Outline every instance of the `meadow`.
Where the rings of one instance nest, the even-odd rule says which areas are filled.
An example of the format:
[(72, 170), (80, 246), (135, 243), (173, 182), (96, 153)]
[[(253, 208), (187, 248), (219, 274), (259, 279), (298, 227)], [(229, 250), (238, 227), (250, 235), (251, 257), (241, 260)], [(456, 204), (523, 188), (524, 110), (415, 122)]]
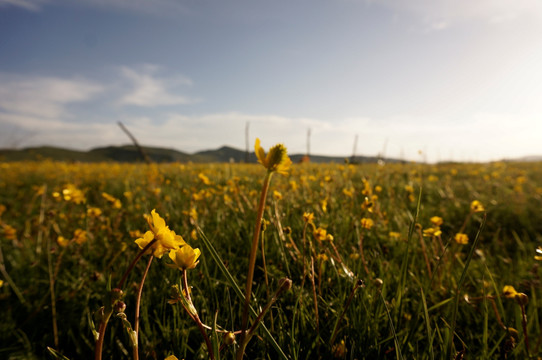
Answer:
[[(542, 243), (542, 166), (538, 163), (441, 164), (293, 164), (286, 174), (273, 174), (263, 209), (263, 221), (257, 226), (259, 203), (268, 170), (260, 164), (162, 164), (70, 163), (44, 161), (0, 163), (0, 359), (96, 359), (96, 337), (103, 333), (103, 359), (133, 359), (135, 315), (139, 311), (137, 338), (138, 354), (141, 359), (238, 359), (244, 322), (252, 326), (245, 352), (245, 359), (521, 359), (542, 357), (542, 297), (539, 247)], [(161, 234), (182, 236), (186, 244), (176, 259), (156, 247), (142, 249)], [(245, 287), (250, 267), (249, 255), (257, 228), (257, 246), (248, 319), (244, 319)], [(110, 312), (104, 333), (99, 328)], [(142, 255), (128, 273), (138, 254)]]

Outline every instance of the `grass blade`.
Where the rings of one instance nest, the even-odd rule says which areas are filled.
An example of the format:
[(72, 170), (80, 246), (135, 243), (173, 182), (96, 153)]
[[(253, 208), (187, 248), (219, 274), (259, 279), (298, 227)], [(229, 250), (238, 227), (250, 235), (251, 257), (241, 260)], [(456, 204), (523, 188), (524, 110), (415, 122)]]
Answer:
[[(243, 301), (245, 300), (245, 296), (233, 277), (224, 264), (220, 257), (218, 253), (214, 248), (209, 240), (198, 225), (197, 230), (207, 251), (213, 259), (221, 272), (226, 278), (231, 287), (232, 287), (239, 298)], [(273, 337), (265, 325), (261, 322), (260, 326), (263, 330), (267, 338), (275, 349), (279, 355), (281, 359), (288, 360), (288, 358), (279, 345)], [(257, 313), (251, 305), (249, 308), (252, 314), (257, 318)]]

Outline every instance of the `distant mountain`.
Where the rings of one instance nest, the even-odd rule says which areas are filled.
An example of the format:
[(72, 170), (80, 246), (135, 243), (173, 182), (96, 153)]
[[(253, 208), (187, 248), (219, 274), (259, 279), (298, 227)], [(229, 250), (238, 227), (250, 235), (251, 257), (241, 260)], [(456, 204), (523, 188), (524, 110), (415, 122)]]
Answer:
[[(144, 160), (137, 148), (131, 144), (121, 146), (112, 146), (95, 148), (88, 151), (79, 151), (48, 146), (28, 148), (18, 150), (0, 149), (0, 161), (18, 161), (33, 160), (37, 161), (46, 159), (58, 161), (77, 162), (143, 162)], [(172, 149), (152, 147), (143, 147), (144, 153), (154, 162), (189, 162), (200, 163), (245, 162), (247, 157), (245, 151), (226, 146), (217, 149), (201, 151), (191, 154)], [(310, 163), (343, 163), (347, 160), (352, 161), (350, 157), (310, 155)], [(378, 157), (357, 156), (353, 162), (360, 163), (374, 162), (378, 161)], [(295, 164), (301, 162), (304, 154), (294, 154), (289, 156)], [(248, 161), (253, 163), (257, 161), (255, 154), (251, 152), (248, 156)], [(396, 162), (399, 160), (386, 159), (390, 162)]]

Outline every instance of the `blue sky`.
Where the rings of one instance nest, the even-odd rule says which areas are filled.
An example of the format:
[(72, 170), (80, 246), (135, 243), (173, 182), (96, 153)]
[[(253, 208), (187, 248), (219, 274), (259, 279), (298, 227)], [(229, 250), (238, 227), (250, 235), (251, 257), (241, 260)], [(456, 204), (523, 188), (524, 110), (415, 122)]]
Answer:
[(282, 141), (292, 154), (305, 152), (307, 129), (311, 129), (311, 154), (350, 156), (356, 134), (358, 138), (357, 155), (375, 155), (384, 151), (386, 156), (418, 160), (484, 161), (542, 154), (542, 2), (535, 0), (281, 0), (186, 1), (176, 0), (0, 0), (0, 148), (51, 145), (79, 149), (129, 143), (116, 123), (121, 120), (143, 144), (192, 152), (226, 145), (245, 148), (244, 128), (250, 122), (250, 142), (259, 136), (266, 147)]

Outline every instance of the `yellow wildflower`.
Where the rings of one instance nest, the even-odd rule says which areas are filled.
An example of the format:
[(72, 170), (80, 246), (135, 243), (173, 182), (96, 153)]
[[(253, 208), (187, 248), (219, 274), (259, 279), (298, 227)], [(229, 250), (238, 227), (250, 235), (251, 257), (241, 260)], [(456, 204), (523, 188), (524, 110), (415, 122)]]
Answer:
[(364, 201), (361, 206), (362, 210), (366, 210), (370, 212), (371, 214), (373, 211), (374, 203), (371, 201), (370, 201), (368, 197), (365, 197)]
[(314, 214), (313, 213), (305, 212), (303, 215), (303, 220), (307, 223), (313, 223), (314, 218)]
[(3, 232), (6, 239), (11, 240), (17, 240), (16, 229), (10, 225), (5, 224), (1, 227), (3, 227)]
[(321, 253), (317, 255), (317, 259), (322, 262), (325, 262), (329, 260), (329, 258), (325, 253)]
[(468, 244), (469, 240), (468, 235), (463, 233), (457, 233), (454, 238), (454, 239), (458, 244), (462, 244), (463, 245)]
[(64, 247), (68, 246), (69, 242), (69, 240), (68, 240), (62, 236), (58, 236), (57, 238), (57, 242), (59, 246)]
[(210, 185), (211, 183), (208, 177), (202, 173), (200, 173), (199, 172), (198, 177), (203, 184), (206, 185)]
[(120, 200), (104, 192), (102, 192), (102, 197), (112, 204), (113, 208), (118, 209), (122, 208), (122, 204)]
[(389, 232), (389, 237), (391, 238), (398, 239), (400, 237), (400, 233), (399, 232), (395, 232), (391, 231), (393, 232)]
[(372, 219), (368, 218), (362, 218), (361, 221), (361, 226), (366, 229), (371, 229), (374, 224), (374, 221)]
[(439, 236), (443, 233), (442, 232), (439, 227), (433, 227), (435, 228), (430, 227), (423, 230), (423, 236)]
[(273, 192), (273, 198), (277, 200), (282, 200), (282, 198), (283, 198), (281, 193), (275, 190)]
[(477, 200), (473, 200), (470, 206), (472, 212), (481, 212), (485, 211), (485, 209), (481, 202)]
[(0, 279), (0, 288), (2, 288), (4, 284), (4, 281)]
[(350, 188), (343, 188), (342, 191), (345, 196), (352, 198), (354, 194), (354, 190), (351, 186)]
[(542, 261), (542, 247), (540, 246), (538, 246), (536, 250), (537, 255), (534, 256), (534, 259), (538, 261)]
[(201, 253), (199, 249), (194, 249), (189, 245), (185, 243), (182, 247), (173, 250), (169, 252), (169, 257), (173, 260), (174, 264), (169, 265), (170, 267), (177, 268), (182, 271), (195, 268), (199, 261), (197, 260)]
[(505, 285), (503, 289), (503, 295), (507, 298), (515, 298), (515, 297), (518, 293), (513, 286), (509, 285)]
[(102, 213), (101, 209), (96, 207), (91, 207), (87, 209), (87, 216), (92, 217), (99, 217)]
[(443, 221), (442, 217), (436, 216), (434, 216), (430, 218), (431, 224), (432, 222), (434, 226), (439, 227), (441, 224), (442, 226)]
[(148, 254), (152, 253), (155, 257), (160, 258), (167, 252), (178, 248), (186, 244), (182, 236), (176, 235), (174, 231), (170, 230), (166, 224), (164, 219), (160, 217), (158, 213), (153, 209), (150, 216), (147, 215), (146, 218), (151, 231), (147, 231), (142, 238), (135, 240), (136, 244), (142, 249), (146, 247), (151, 241), (156, 240), (147, 252)]
[(80, 245), (86, 242), (88, 238), (87, 237), (87, 233), (85, 230), (81, 229), (76, 229), (74, 232), (74, 238), (76, 243)]
[(71, 201), (75, 203), (76, 204), (85, 203), (86, 201), (85, 197), (83, 192), (77, 188), (72, 184), (67, 184), (65, 188), (62, 190), (62, 194), (65, 201)]
[(190, 236), (192, 240), (196, 240), (198, 239), (198, 235), (196, 229), (193, 229), (190, 234)]
[(313, 234), (316, 240), (321, 241), (323, 241), (327, 239), (327, 235), (328, 235), (326, 230), (320, 227), (317, 227), (313, 232)]
[(287, 148), (282, 144), (278, 144), (272, 147), (266, 156), (264, 149), (260, 146), (260, 141), (257, 137), (255, 144), (255, 152), (259, 162), (270, 172), (277, 172), (283, 175), (287, 175), (289, 170), (292, 163), (290, 159), (287, 154)]
[(321, 208), (324, 213), (328, 212), (327, 211), (327, 198), (321, 201)]

